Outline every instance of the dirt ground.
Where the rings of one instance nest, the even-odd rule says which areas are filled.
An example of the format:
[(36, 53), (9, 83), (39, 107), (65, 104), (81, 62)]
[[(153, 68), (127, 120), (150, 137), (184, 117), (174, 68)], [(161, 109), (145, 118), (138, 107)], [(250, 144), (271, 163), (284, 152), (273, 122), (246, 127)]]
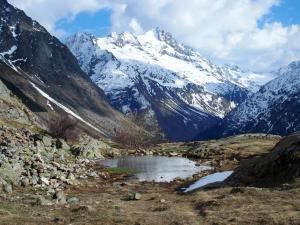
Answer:
[[(62, 206), (42, 206), (34, 204), (29, 204), (25, 200), (21, 200), (25, 193), (20, 193), (15, 196), (9, 201), (1, 201), (0, 206), (1, 224), (16, 224), (20, 225), (39, 224), (70, 224), (77, 225), (81, 224), (102, 225), (124, 224), (132, 225), (143, 224), (148, 225), (167, 224), (171, 225), (222, 224), (300, 224), (300, 182), (294, 184), (283, 188), (273, 189), (263, 189), (246, 187), (240, 188), (223, 187), (212, 190), (201, 190), (190, 194), (184, 195), (178, 194), (176, 189), (178, 185), (174, 183), (170, 184), (141, 183), (134, 181), (126, 181), (126, 178), (121, 178), (114, 181), (92, 180), (86, 181), (79, 186), (66, 191), (69, 197), (77, 197), (79, 202)], [(129, 200), (129, 196), (136, 192), (141, 193), (141, 200)]]
[[(65, 192), (68, 198), (77, 197), (76, 201), (63, 205), (55, 205), (43, 206), (34, 201), (30, 201), (29, 196), (37, 194), (31, 189), (17, 191), (9, 198), (0, 198), (0, 224), (34, 225), (62, 224), (83, 225), (113, 225), (117, 224), (132, 225), (168, 225), (239, 224), (289, 224), (293, 225), (300, 224), (300, 180), (274, 188), (234, 187), (222, 187), (205, 190), (199, 190), (192, 193), (183, 195), (178, 191), (180, 186), (187, 181), (175, 181), (171, 183), (165, 183), (139, 182), (122, 174), (111, 174), (107, 177), (93, 178), (82, 181), (80, 185), (72, 186)], [(233, 167), (243, 162), (231, 157), (221, 156), (228, 168)], [(258, 152), (256, 146), (254, 155), (263, 154), (278, 142), (274, 139), (272, 144), (268, 143), (269, 147)], [(138, 200), (131, 200), (132, 193), (140, 193), (142, 197)], [(250, 147), (248, 153), (244, 150), (242, 155), (251, 156)], [(237, 144), (236, 140), (227, 141), (231, 145)], [(235, 147), (235, 151), (240, 151), (241, 147)], [(225, 164), (221, 163), (220, 171)], [(242, 140), (243, 146), (248, 146)], [(235, 163), (229, 164), (230, 159)], [(266, 141), (261, 142), (266, 146)]]

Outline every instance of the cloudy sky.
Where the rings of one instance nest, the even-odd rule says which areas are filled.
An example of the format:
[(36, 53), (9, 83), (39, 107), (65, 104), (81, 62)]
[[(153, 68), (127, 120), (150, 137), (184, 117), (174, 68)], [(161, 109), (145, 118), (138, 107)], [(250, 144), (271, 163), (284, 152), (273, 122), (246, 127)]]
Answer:
[(300, 60), (300, 1), (296, 0), (176, 0), (7, 0), (12, 4), (22, 9), (29, 15), (46, 27), (51, 33), (61, 38), (65, 37), (79, 31), (87, 31), (99, 36), (103, 36), (113, 31), (119, 32), (130, 31), (139, 34), (156, 27), (160, 27), (170, 32), (180, 41), (198, 49), (205, 56), (215, 62), (240, 65), (242, 68), (260, 72), (273, 70), (294, 60)]

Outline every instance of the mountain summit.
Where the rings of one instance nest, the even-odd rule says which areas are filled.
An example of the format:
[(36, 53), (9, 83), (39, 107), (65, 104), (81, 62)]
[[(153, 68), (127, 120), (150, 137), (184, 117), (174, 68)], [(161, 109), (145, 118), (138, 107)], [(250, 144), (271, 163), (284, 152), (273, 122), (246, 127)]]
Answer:
[(180, 43), (169, 33), (158, 28), (149, 31), (142, 35), (136, 35), (126, 32), (119, 34), (115, 33), (103, 38), (97, 38), (87, 33), (78, 33), (68, 38), (65, 43), (77, 58), (81, 67), (99, 87), (103, 89), (111, 104), (117, 109), (127, 115), (134, 115), (149, 130), (161, 133), (169, 139), (174, 140), (191, 140), (200, 130), (204, 131), (215, 124), (240, 103), (244, 101), (247, 96), (258, 89), (259, 85), (254, 82), (252, 78), (263, 77), (255, 73), (244, 72), (237, 68), (233, 68), (229, 66), (219, 67), (205, 58), (198, 52), (192, 48)]

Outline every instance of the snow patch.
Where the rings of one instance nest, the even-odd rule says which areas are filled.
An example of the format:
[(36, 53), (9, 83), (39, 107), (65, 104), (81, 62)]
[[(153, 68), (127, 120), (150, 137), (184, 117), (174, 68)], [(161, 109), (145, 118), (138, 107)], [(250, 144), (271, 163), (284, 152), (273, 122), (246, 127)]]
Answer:
[(11, 55), (17, 50), (17, 46), (15, 45), (11, 47), (8, 51), (0, 53), (0, 55), (5, 56), (7, 55)]
[(224, 171), (226, 172), (221, 172), (212, 174), (204, 177), (199, 180), (193, 184), (191, 185), (183, 191), (185, 193), (190, 192), (194, 190), (198, 189), (207, 185), (210, 184), (218, 182), (222, 182), (227, 179), (231, 174), (232, 176), (233, 171)]
[(47, 105), (53, 112), (54, 110), (54, 109), (50, 103), (49, 99), (48, 101), (47, 99)]

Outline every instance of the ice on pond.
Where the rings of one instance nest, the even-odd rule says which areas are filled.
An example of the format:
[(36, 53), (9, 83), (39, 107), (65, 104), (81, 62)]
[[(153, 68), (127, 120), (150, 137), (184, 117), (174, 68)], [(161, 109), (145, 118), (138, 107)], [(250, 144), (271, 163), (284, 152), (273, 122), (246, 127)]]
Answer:
[(186, 192), (185, 193), (192, 191), (196, 189), (198, 189), (207, 185), (210, 184), (217, 182), (221, 182), (228, 178), (233, 172), (234, 171), (226, 171), (224, 172), (220, 172), (212, 174), (209, 175), (204, 177), (197, 181), (193, 184), (191, 185), (182, 192)]

